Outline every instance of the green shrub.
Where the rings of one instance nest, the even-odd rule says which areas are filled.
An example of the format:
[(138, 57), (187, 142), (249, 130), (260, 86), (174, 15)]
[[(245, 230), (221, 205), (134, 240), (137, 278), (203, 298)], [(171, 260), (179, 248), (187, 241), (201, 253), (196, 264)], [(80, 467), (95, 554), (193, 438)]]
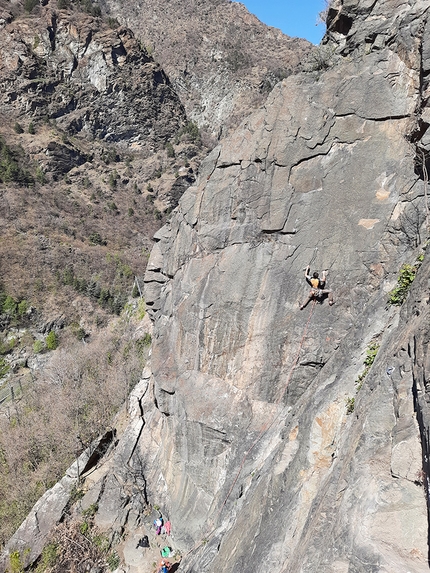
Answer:
[(37, 0), (25, 0), (24, 4), (24, 8), (27, 13), (31, 13), (35, 6), (39, 4), (39, 1)]
[(118, 28), (120, 24), (119, 23), (117, 19), (112, 17), (108, 17), (108, 24), (110, 28), (114, 29)]
[(33, 122), (30, 122), (28, 129), (28, 133), (34, 135), (35, 133), (35, 128)]
[(186, 125), (179, 130), (178, 135), (179, 136), (186, 135), (192, 142), (196, 143), (200, 143), (200, 133), (197, 124), (192, 121), (189, 121)]
[(24, 130), (21, 125), (17, 122), (15, 122), (14, 129), (14, 130), (17, 134), (21, 134), (24, 133)]
[(2, 308), (4, 313), (6, 313), (12, 316), (15, 316), (17, 312), (18, 305), (14, 298), (9, 295), (8, 295), (5, 300)]
[(38, 565), (36, 569), (35, 573), (43, 573), (47, 570), (53, 568), (58, 558), (59, 554), (59, 547), (57, 543), (53, 542), (49, 543), (43, 548), (41, 557)]
[(43, 351), (45, 347), (43, 341), (39, 340), (35, 340), (35, 341), (33, 344), (33, 351), (36, 355), (37, 354)]
[(22, 561), (20, 552), (18, 550), (11, 552), (9, 556), (10, 566), (10, 573), (24, 573), (24, 566), (23, 561)]
[(9, 371), (10, 369), (10, 365), (6, 362), (4, 358), (0, 358), (0, 378), (4, 377)]
[(24, 299), (20, 301), (17, 306), (17, 312), (20, 317), (24, 316), (27, 313), (29, 306), (28, 302)]
[(101, 235), (97, 232), (94, 232), (90, 234), (89, 239), (90, 242), (95, 245), (106, 245), (106, 241), (102, 239)]
[(74, 283), (74, 272), (72, 268), (71, 267), (67, 267), (63, 272), (63, 274), (62, 281), (64, 285), (68, 285), (72, 286)]
[(363, 372), (360, 374), (355, 382), (357, 386), (356, 391), (358, 392), (361, 388), (363, 384), (364, 380), (368, 373), (375, 359), (379, 349), (379, 344), (373, 342), (366, 350), (366, 357), (364, 361), (365, 368)]
[(30, 173), (26, 169), (21, 167), (19, 163), (22, 159), (18, 152), (12, 150), (4, 141), (0, 136), (0, 182), (6, 183), (15, 182), (21, 185), (28, 186), (33, 184), (34, 180)]
[(83, 517), (88, 518), (92, 517), (96, 514), (98, 509), (98, 504), (96, 503), (92, 503), (87, 509), (82, 512)]
[(42, 185), (45, 184), (46, 180), (45, 174), (42, 169), (38, 166), (39, 167), (36, 167), (35, 175), (36, 181)]
[(91, 0), (80, 0), (80, 5), (85, 12), (91, 15), (96, 17), (100, 17), (101, 15), (101, 9), (99, 5), (95, 4), (93, 4)]
[(46, 339), (46, 346), (48, 350), (54, 350), (58, 347), (59, 343), (58, 336), (55, 331), (51, 330), (47, 336)]
[(415, 278), (417, 271), (419, 267), (419, 264), (414, 265), (404, 264), (400, 270), (399, 276), (397, 280), (397, 286), (389, 292), (388, 297), (388, 304), (392, 305), (401, 306), (405, 300), (410, 286)]
[(106, 560), (111, 571), (114, 571), (119, 567), (120, 563), (120, 559), (118, 555), (114, 550), (113, 552), (112, 552), (108, 555)]
[(147, 333), (146, 333), (142, 339), (139, 340), (141, 340), (143, 345), (146, 346), (150, 346), (152, 342), (152, 338), (151, 334)]
[(167, 142), (165, 146), (166, 151), (167, 153), (167, 157), (172, 158), (176, 157), (175, 156), (175, 151), (171, 142)]
[(84, 521), (80, 524), (79, 529), (81, 534), (86, 536), (89, 532), (90, 530), (90, 526), (88, 522), (86, 521)]
[(116, 171), (114, 171), (110, 173), (109, 178), (109, 185), (111, 188), (112, 189), (116, 188), (117, 184), (118, 175)]
[(364, 361), (364, 364), (369, 370), (371, 366), (372, 366), (378, 352), (379, 348), (379, 344), (375, 343), (372, 343), (366, 350), (366, 357)]
[(78, 323), (73, 323), (71, 326), (72, 332), (77, 339), (80, 340), (84, 339), (87, 335), (87, 334), (84, 328)]
[(140, 296), (140, 293), (137, 285), (134, 283), (131, 295), (133, 297), (131, 298), (136, 298)]
[(9, 340), (1, 340), (0, 343), (0, 354), (2, 355), (6, 355), (8, 354), (17, 346), (18, 342), (16, 338), (13, 338)]
[(348, 415), (354, 412), (355, 406), (355, 399), (354, 397), (350, 397), (346, 399), (346, 411), (347, 415)]
[(78, 487), (76, 483), (72, 488), (70, 494), (70, 504), (74, 504), (75, 503), (84, 497), (85, 493), (82, 488)]
[(106, 553), (109, 549), (110, 545), (110, 543), (108, 539), (105, 535), (101, 534), (95, 534), (92, 540), (94, 544), (102, 553)]
[(311, 52), (305, 65), (305, 71), (311, 72), (318, 71), (323, 71), (328, 69), (334, 62), (335, 52), (335, 48), (327, 45), (328, 46), (315, 46)]

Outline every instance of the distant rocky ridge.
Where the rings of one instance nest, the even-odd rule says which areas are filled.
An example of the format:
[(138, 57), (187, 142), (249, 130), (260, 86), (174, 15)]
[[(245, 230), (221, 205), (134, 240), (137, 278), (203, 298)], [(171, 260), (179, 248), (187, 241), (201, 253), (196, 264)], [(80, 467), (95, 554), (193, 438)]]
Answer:
[(58, 10), (48, 5), (29, 19), (19, 18), (3, 26), (0, 57), (2, 62), (1, 79), (1, 108), (3, 113), (18, 114), (29, 114), (36, 119), (54, 119), (69, 135), (83, 134), (110, 142), (135, 143), (151, 150), (164, 145), (184, 123), (184, 112), (165, 74), (127, 29), (112, 30), (98, 19), (83, 13), (78, 14), (65, 10)]
[(286, 36), (280, 30), (266, 26), (247, 10), (243, 4), (226, 0), (144, 0), (138, 3), (113, 0), (102, 0), (100, 3), (104, 10), (132, 29), (165, 69), (189, 116), (205, 130), (217, 137), (227, 133), (263, 102), (274, 85), (281, 79), (297, 71), (312, 48), (311, 44), (305, 40)]

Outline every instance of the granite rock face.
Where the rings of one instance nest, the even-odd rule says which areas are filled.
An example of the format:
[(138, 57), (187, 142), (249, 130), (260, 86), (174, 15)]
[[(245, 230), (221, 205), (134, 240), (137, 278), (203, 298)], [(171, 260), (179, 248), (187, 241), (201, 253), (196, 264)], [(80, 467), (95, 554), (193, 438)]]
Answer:
[[(429, 0), (410, 2), (347, 0), (331, 7), (328, 45), (334, 55), (327, 69), (288, 77), (274, 89), (265, 105), (210, 154), (201, 167), (198, 181), (183, 194), (169, 223), (158, 232), (145, 277), (147, 306), (154, 322), (151, 372), (146, 372), (134, 396), (130, 424), (96, 480), (88, 484), (88, 496), (99, 503), (98, 524), (115, 536), (132, 534), (143, 523), (142, 504), (147, 501), (160, 507), (172, 522), (175, 544), (182, 552), (181, 570), (190, 572), (397, 573), (428, 571), (428, 488), (429, 430), (428, 393), (429, 255), (425, 251), (428, 229), (426, 142)], [(309, 263), (313, 269), (328, 270), (327, 286), (333, 291), (336, 305), (310, 303), (302, 312), (299, 308), (309, 291), (302, 272)], [(423, 261), (403, 309), (386, 304), (402, 263), (414, 264), (419, 254)], [(380, 349), (366, 376), (362, 376), (370, 347)], [(123, 571), (139, 571), (124, 556)]]
[[(186, 556), (182, 566), (188, 571), (338, 571), (428, 571), (426, 484), (422, 477), (422, 445), (416, 417), (411, 359), (404, 347), (404, 320), (385, 302), (402, 263), (414, 261), (426, 233), (426, 185), (419, 168), (425, 76), (422, 66), (428, 3), (344, 3), (336, 17), (350, 17), (353, 25), (330, 31), (338, 45), (332, 67), (314, 74), (289, 77), (274, 89), (263, 110), (251, 117), (205, 161), (198, 184), (186, 191), (169, 226), (161, 230), (147, 269), (147, 297), (156, 324), (152, 361), (154, 398), (160, 417), (162, 447), (148, 465), (148, 488), (151, 496), (161, 496), (159, 480), (163, 475), (164, 498), (186, 548), (199, 547)], [(302, 270), (310, 262), (318, 269), (329, 269), (328, 284), (337, 302), (298, 310), (307, 293)], [(379, 353), (359, 392), (355, 393), (368, 346), (378, 342)], [(386, 41), (367, 44), (375, 23)], [(354, 412), (347, 416), (346, 401), (354, 397)]]

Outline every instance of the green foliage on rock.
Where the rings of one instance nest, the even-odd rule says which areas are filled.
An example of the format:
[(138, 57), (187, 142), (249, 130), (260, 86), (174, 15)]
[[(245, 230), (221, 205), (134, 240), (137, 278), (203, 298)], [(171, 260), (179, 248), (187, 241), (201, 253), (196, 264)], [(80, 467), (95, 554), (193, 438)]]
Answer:
[(11, 573), (23, 573), (24, 571), (24, 566), (22, 561), (21, 556), (19, 551), (12, 551), (9, 557), (10, 565), (10, 569)]
[(188, 121), (186, 125), (179, 130), (178, 135), (179, 137), (183, 136), (195, 143), (200, 143), (200, 132), (198, 127), (197, 124), (192, 121)]
[(0, 358), (0, 378), (4, 377), (9, 371), (10, 369), (10, 365), (6, 362), (4, 358)]
[(354, 397), (350, 397), (346, 399), (346, 411), (347, 415), (348, 415), (354, 412), (355, 406), (355, 399)]
[(108, 17), (108, 24), (110, 28), (115, 29), (119, 27), (120, 25), (117, 19), (113, 17)]
[(405, 264), (401, 267), (397, 281), (397, 286), (389, 292), (388, 304), (392, 305), (401, 306), (405, 300), (410, 286), (414, 280), (419, 266), (419, 261), (416, 265)]
[(112, 189), (116, 188), (117, 184), (118, 176), (118, 174), (115, 170), (109, 174), (109, 185), (111, 189)]
[(363, 372), (359, 376), (356, 381), (357, 387), (357, 393), (361, 388), (365, 378), (369, 371), (375, 359), (379, 349), (379, 344), (373, 342), (366, 350), (366, 357), (364, 361), (365, 368)]
[(17, 312), (20, 317), (24, 316), (27, 312), (29, 308), (29, 303), (24, 299), (20, 301), (17, 306)]
[(118, 567), (120, 563), (120, 559), (115, 550), (108, 555), (106, 560), (111, 571), (115, 571)]
[(106, 245), (106, 242), (101, 236), (98, 232), (94, 232), (89, 235), (89, 240), (92, 244), (97, 245)]
[(59, 546), (57, 542), (52, 542), (47, 544), (44, 548), (39, 562), (36, 568), (35, 573), (44, 573), (52, 568), (55, 564), (58, 558), (59, 552)]
[[(366, 357), (363, 363), (365, 367), (363, 372), (360, 374), (355, 382), (356, 386), (356, 393), (358, 393), (362, 387), (365, 378), (374, 362), (380, 346), (375, 342), (370, 344), (366, 350)], [(355, 397), (348, 397), (346, 400), (346, 411), (347, 415), (353, 413), (355, 406)]]

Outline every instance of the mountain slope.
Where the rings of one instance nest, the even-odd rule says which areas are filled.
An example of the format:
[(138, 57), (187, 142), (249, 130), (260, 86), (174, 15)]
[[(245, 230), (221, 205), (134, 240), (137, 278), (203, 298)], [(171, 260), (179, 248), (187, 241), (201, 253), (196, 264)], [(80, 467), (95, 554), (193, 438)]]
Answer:
[[(141, 47), (130, 31), (123, 28), (112, 29), (99, 19), (77, 10), (59, 10), (54, 4), (34, 9), (31, 17), (17, 16), (1, 29), (1, 105), (3, 153), (11, 157), (2, 174), (1, 204), (3, 217), (0, 224), (3, 238), (0, 253), (4, 286), (12, 296), (24, 296), (39, 306), (44, 304), (45, 295), (39, 295), (58, 285), (57, 274), (62, 274), (67, 267), (81, 280), (92, 281), (97, 274), (101, 287), (124, 292), (130, 290), (134, 274), (142, 275), (153, 235), (186, 186), (193, 182), (201, 147), (187, 135), (187, 121), (185, 113), (164, 72)], [(130, 276), (124, 282), (118, 275), (118, 256)], [(8, 171), (15, 165), (22, 165), (15, 175)], [(29, 269), (28, 258), (34, 259), (33, 268)]]
[[(147, 327), (135, 326), (133, 336), (123, 323), (144, 314), (144, 302), (130, 299), (130, 294), (139, 295), (134, 280), (143, 275), (155, 231), (161, 226), (185, 188), (194, 181), (200, 158), (205, 153), (194, 125), (189, 123), (179, 100), (161, 67), (148, 55), (130, 31), (84, 12), (78, 4), (60, 10), (56, 2), (33, 6), (29, 15), (20, 4), (1, 2), (0, 7), (0, 409), (0, 543), (2, 547), (46, 488), (58, 479), (85, 444), (104, 432), (125, 397), (125, 389), (133, 387), (151, 338)], [(61, 385), (53, 372), (61, 370)]]
[(201, 128), (218, 137), (235, 126), (254, 109), (260, 105), (276, 82), (299, 69), (304, 59), (313, 47), (306, 40), (286, 37), (278, 30), (264, 25), (241, 4), (224, 0), (189, 0), (185, 2), (176, 0), (157, 1), (145, 0), (139, 3), (104, 0), (100, 3), (104, 10), (132, 29), (150, 50), (166, 71), (185, 107), (188, 116), (197, 122)]

